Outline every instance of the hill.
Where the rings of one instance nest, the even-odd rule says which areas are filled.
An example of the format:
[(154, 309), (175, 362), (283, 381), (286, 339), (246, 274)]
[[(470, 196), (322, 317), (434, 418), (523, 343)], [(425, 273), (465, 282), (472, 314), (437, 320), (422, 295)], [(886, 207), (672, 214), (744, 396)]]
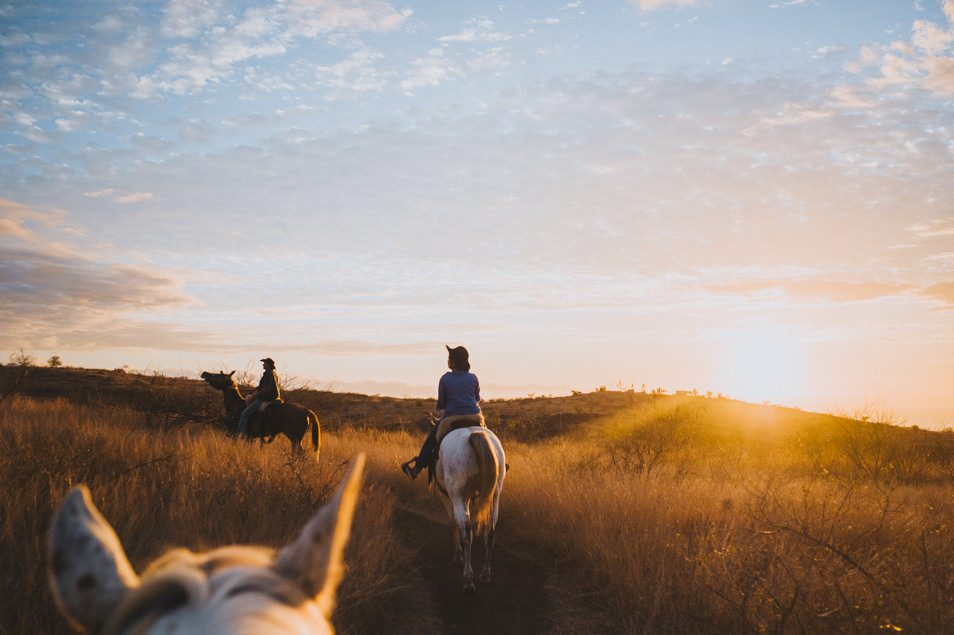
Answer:
[(53, 508), (72, 484), (86, 482), (126, 545), (134, 566), (141, 567), (172, 544), (197, 549), (234, 542), (282, 546), (329, 494), (344, 464), (359, 451), (368, 453), (368, 470), (335, 622), (340, 632), (569, 633), (882, 632), (954, 632), (954, 435), (728, 400), (606, 391), (562, 397), (489, 401), (486, 416), (505, 444), (508, 466), (494, 556), (494, 583), (481, 586), (471, 602), (461, 601), (459, 568), (449, 565), (450, 532), (443, 507), (417, 482), (405, 480), (396, 465), (417, 450), (430, 401), (296, 389), (288, 396), (316, 409), (325, 432), (320, 462), (290, 460), (286, 444), (239, 443), (221, 432), (224, 413), (221, 396), (202, 381), (92, 369), (34, 368), (18, 383), (20, 367), (0, 369), (0, 478), (8, 487), (0, 502), (0, 586), (11, 591), (0, 599), (0, 633), (64, 631), (46, 587), (44, 540)]

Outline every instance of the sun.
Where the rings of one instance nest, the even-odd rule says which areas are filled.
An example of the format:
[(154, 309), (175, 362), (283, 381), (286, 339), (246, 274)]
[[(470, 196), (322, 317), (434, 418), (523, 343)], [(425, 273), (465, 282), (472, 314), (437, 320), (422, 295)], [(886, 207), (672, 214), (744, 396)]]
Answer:
[(767, 401), (780, 404), (792, 404), (802, 397), (805, 378), (804, 345), (802, 341), (790, 330), (780, 326), (764, 325), (755, 325), (734, 330), (726, 334), (719, 381), (724, 393), (734, 398), (756, 402)]

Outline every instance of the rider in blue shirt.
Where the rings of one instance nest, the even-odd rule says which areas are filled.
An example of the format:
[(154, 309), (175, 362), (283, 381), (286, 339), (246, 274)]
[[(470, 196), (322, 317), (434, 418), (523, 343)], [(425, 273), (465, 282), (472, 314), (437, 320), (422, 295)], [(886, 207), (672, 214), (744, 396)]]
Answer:
[[(451, 416), (464, 415), (480, 415), (481, 411), (479, 406), (480, 396), (479, 382), (477, 376), (470, 372), (469, 353), (462, 345), (454, 348), (446, 347), (448, 352), (448, 366), (451, 370), (441, 377), (438, 388), (437, 413), (441, 420)], [(436, 438), (440, 421), (431, 429), (417, 457), (402, 464), (401, 469), (411, 480), (415, 479), (419, 472), (430, 463), (436, 444)]]

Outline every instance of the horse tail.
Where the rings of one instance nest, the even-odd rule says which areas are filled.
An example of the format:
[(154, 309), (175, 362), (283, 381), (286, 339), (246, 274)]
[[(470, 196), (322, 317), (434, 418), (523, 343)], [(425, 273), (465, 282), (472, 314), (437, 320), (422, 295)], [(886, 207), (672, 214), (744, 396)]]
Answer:
[(321, 446), (320, 429), (319, 419), (314, 411), (308, 409), (308, 419), (311, 424), (311, 439), (315, 454), (316, 461), (319, 459)]
[(490, 521), (493, 497), (499, 472), (498, 460), (494, 452), (489, 439), (483, 431), (476, 431), (470, 435), (468, 440), (474, 452), (478, 467), (477, 481), (473, 496), (473, 506), (471, 512), (471, 520), (476, 531), (480, 534)]

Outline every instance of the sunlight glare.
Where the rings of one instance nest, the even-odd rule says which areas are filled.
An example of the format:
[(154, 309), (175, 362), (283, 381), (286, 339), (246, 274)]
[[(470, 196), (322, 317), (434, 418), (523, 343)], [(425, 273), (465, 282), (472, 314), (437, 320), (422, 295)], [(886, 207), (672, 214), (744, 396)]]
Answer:
[(801, 395), (804, 378), (804, 360), (802, 343), (786, 329), (770, 326), (754, 326), (730, 332), (726, 340), (722, 367), (723, 371), (720, 384), (724, 387), (722, 391), (730, 397), (756, 402), (767, 401), (783, 405), (796, 402)]

